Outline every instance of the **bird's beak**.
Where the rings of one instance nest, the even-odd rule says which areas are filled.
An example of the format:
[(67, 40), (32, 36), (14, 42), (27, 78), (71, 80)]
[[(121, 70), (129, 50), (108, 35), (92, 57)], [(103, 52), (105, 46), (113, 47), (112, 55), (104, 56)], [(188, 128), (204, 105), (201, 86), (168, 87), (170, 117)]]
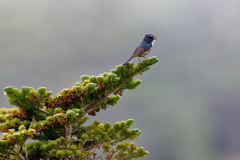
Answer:
[(152, 39), (157, 40), (157, 38), (155, 37)]

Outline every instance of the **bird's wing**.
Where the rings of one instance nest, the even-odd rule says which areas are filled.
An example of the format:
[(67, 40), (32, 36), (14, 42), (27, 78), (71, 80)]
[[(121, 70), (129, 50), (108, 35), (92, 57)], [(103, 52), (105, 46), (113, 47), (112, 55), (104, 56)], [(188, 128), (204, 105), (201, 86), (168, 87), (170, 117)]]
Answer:
[(146, 51), (146, 49), (145, 48), (141, 48), (140, 46), (136, 48), (133, 53), (133, 57), (136, 57), (140, 55)]

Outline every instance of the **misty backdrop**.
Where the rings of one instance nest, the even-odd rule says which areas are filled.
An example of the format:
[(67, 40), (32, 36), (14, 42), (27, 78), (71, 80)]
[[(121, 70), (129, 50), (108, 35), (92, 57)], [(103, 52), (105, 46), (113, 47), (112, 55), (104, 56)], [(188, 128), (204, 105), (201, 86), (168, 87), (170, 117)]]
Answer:
[[(97, 75), (104, 72), (108, 72), (116, 66), (122, 64), (128, 59), (135, 48), (142, 40), (145, 34), (154, 34), (157, 38), (152, 50), (147, 57), (156, 56), (160, 61), (142, 76), (135, 77), (142, 80), (142, 84), (134, 91), (125, 91), (118, 104), (98, 113), (96, 117), (90, 117), (88, 124), (98, 118), (102, 123), (109, 122), (113, 123), (131, 118), (135, 120), (132, 127), (143, 131), (136, 142), (137, 146), (142, 146), (151, 153), (144, 159), (149, 160), (240, 160), (240, 36), (240, 0), (184, 0), (180, 1), (176, 0), (90, 0), (86, 1), (80, 0), (32, 0), (0, 0), (0, 88), (11, 86), (19, 89), (23, 86), (29, 86), (36, 89), (43, 86), (49, 91), (53, 91), (53, 96), (65, 88), (69, 88), (79, 81), (81, 75)], [(12, 108), (1, 90), (0, 99), (0, 107)], [(137, 63), (139, 59), (135, 58), (133, 62)]]

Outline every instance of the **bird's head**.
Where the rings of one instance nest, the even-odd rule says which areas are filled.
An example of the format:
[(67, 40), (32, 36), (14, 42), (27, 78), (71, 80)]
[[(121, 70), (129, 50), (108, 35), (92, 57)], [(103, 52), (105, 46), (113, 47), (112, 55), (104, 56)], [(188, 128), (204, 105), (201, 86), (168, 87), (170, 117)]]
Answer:
[(153, 44), (154, 40), (156, 40), (156, 37), (155, 36), (151, 34), (147, 34), (147, 36), (146, 34), (143, 40), (143, 41)]

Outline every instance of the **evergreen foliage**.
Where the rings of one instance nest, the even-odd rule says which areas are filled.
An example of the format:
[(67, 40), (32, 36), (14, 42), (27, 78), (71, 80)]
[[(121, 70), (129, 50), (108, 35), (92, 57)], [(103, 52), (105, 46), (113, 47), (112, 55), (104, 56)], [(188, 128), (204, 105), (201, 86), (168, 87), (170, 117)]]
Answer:
[[(0, 159), (40, 160), (41, 159), (55, 160), (59, 159), (78, 160), (95, 160), (99, 159), (114, 160), (129, 160), (133, 158), (139, 158), (144, 157), (149, 153), (141, 147), (136, 147), (135, 143), (128, 142), (137, 138), (141, 132), (139, 129), (130, 129), (133, 119), (117, 122), (114, 124), (107, 123), (103, 124), (98, 121), (94, 121), (89, 125), (84, 125), (90, 116), (95, 116), (101, 110), (106, 110), (108, 106), (117, 104), (125, 89), (131, 90), (136, 88), (141, 82), (141, 80), (133, 80), (133, 77), (139, 74), (141, 75), (150, 68), (149, 66), (154, 64), (159, 61), (155, 56), (144, 60), (135, 65), (131, 62), (124, 66), (120, 65), (113, 69), (108, 73), (104, 73), (97, 76), (91, 76), (85, 75), (81, 76), (81, 81), (75, 83), (73, 87), (64, 89), (54, 97), (51, 96), (53, 92), (47, 91), (45, 87), (40, 87), (35, 91), (33, 88), (25, 86), (21, 88), (21, 91), (16, 88), (11, 87), (5, 87), (4, 92), (10, 104), (16, 106), (17, 108), (8, 109), (4, 108), (0, 108), (0, 131), (4, 132), (0, 141)], [(102, 155), (96, 155), (95, 150), (102, 148)], [(29, 139), (35, 140), (29, 144), (25, 141)]]

